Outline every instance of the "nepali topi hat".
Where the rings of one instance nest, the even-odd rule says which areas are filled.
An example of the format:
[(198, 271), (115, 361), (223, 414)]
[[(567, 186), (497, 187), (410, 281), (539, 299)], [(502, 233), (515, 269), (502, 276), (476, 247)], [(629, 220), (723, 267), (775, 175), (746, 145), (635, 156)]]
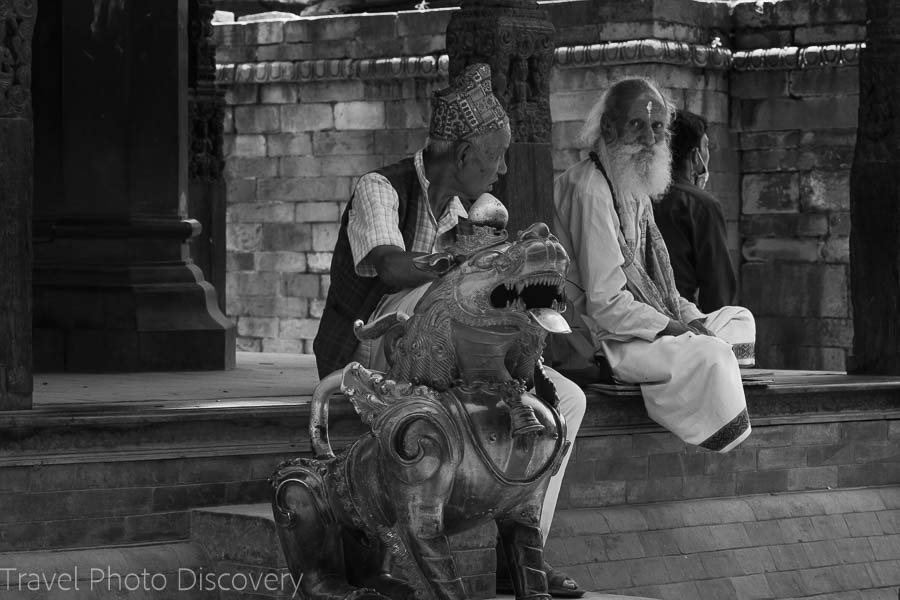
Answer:
[(499, 130), (508, 124), (507, 115), (492, 91), (490, 67), (486, 64), (478, 63), (469, 66), (454, 81), (450, 87), (435, 93), (432, 99), (432, 111), (428, 137), (434, 140), (451, 141), (466, 139)]

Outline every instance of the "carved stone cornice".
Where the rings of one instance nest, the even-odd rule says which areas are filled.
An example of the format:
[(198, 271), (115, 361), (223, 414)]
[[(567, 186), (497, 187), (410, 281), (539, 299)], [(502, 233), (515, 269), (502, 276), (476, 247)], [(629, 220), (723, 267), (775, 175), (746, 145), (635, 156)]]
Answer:
[(645, 63), (669, 64), (680, 66), (718, 70), (728, 69), (732, 63), (732, 51), (726, 48), (655, 39), (637, 40), (588, 45), (580, 45), (557, 48), (555, 54), (555, 65), (561, 67), (582, 67), (598, 65), (611, 66)]
[[(554, 66), (561, 68), (581, 68), (595, 66), (614, 66), (636, 64), (665, 64), (701, 69), (746, 71), (854, 66), (859, 64), (859, 54), (865, 43), (852, 43), (821, 46), (775, 48), (746, 51), (733, 51), (727, 48), (655, 39), (561, 47), (554, 50)], [(351, 59), (327, 59), (296, 61), (279, 61), (218, 65), (216, 79), (224, 85), (293, 82), (301, 83), (347, 79), (392, 79), (415, 78), (435, 79), (448, 77), (449, 57), (445, 54), (439, 56)]]
[(440, 56), (424, 56), (385, 58), (347, 59), (328, 59), (293, 61), (277, 61), (253, 63), (227, 64), (217, 66), (217, 81), (224, 84), (253, 84), (264, 83), (328, 81), (346, 79), (387, 79), (410, 78), (433, 78), (448, 77), (449, 57), (445, 54)]
[(733, 69), (739, 71), (808, 69), (813, 68), (850, 66), (859, 64), (860, 51), (866, 47), (864, 42), (802, 47), (787, 47), (733, 52)]
[(0, 0), (0, 118), (30, 118), (31, 110), (31, 66), (32, 40), (37, 8), (37, 0)]

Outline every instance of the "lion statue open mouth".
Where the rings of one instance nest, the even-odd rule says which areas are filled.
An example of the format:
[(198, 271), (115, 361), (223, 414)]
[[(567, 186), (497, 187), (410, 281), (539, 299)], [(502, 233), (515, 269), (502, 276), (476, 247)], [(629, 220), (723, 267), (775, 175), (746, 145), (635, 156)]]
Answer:
[(564, 287), (569, 261), (566, 251), (543, 223), (538, 223), (519, 233), (516, 242), (505, 241), (505, 232), (496, 243), (467, 255), (457, 267), (454, 252), (466, 251), (468, 246), (491, 243), (489, 239), (467, 240), (461, 235), (449, 250), (422, 258), (420, 267), (444, 274), (430, 288), (419, 302), (413, 315), (407, 322), (399, 315), (388, 325), (379, 321), (357, 330), (358, 337), (383, 333), (387, 337), (386, 352), (391, 367), (388, 378), (427, 385), (439, 390), (447, 389), (454, 381), (493, 381), (515, 379), (530, 382), (548, 332), (569, 332), (568, 324), (558, 311), (564, 310)]
[[(419, 259), (419, 267), (441, 274), (422, 297), (411, 316), (392, 314), (356, 329), (359, 338), (384, 335), (389, 372), (375, 372), (355, 363), (321, 381), (311, 404), (310, 435), (315, 458), (298, 458), (281, 465), (273, 478), (273, 508), (287, 562), (306, 599), (330, 600), (437, 598), (443, 600), (463, 600), (467, 595), (451, 554), (447, 536), (495, 520), (518, 599), (549, 600), (543, 567), (540, 513), (548, 481), (569, 448), (555, 390), (543, 371), (540, 358), (547, 331), (566, 332), (563, 289), (569, 261), (564, 249), (541, 222), (508, 241), (505, 232), (486, 227), (463, 228), (435, 254)], [(338, 455), (333, 454), (327, 432), (328, 396), (340, 387), (372, 431)], [(404, 581), (383, 574), (381, 562), (387, 553), (404, 574)]]

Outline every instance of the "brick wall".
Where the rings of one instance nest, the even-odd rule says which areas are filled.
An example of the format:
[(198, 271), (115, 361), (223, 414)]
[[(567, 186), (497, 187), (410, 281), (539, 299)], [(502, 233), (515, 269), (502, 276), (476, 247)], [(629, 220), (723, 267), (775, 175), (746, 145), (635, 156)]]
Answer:
[[(705, 115), (710, 122), (711, 176), (709, 187), (725, 207), (732, 258), (741, 270), (741, 300), (759, 316), (758, 358), (764, 367), (843, 368), (852, 333), (848, 303), (848, 180), (856, 117), (856, 57), (854, 48), (802, 51), (789, 48), (830, 41), (851, 44), (864, 34), (858, 3), (841, 0), (738, 4), (731, 13), (726, 4), (676, 0), (652, 0), (627, 5), (578, 1), (545, 4), (557, 29), (557, 54), (551, 77), (554, 170), (560, 171), (582, 156), (573, 142), (587, 112), (610, 81), (632, 74), (656, 78), (677, 105)], [(452, 8), (432, 11), (313, 18), (216, 26), (220, 80), (227, 88), (226, 142), (229, 210), (227, 312), (237, 323), (240, 350), (310, 352), (328, 286), (328, 272), (339, 216), (358, 175), (415, 151), (424, 140), (430, 92), (447, 84), (443, 37)]]
[(853, 157), (858, 105), (858, 43), (864, 39), (865, 4), (860, 2), (789, 2), (773, 4), (737, 6), (734, 16), (736, 46), (757, 49), (736, 60), (731, 82), (732, 124), (741, 148), (741, 233), (743, 237), (742, 302), (756, 314), (758, 328), (757, 357), (762, 365), (783, 367), (843, 370), (852, 339), (849, 285), (849, 175)]
[(670, 433), (654, 431), (613, 433), (579, 436), (574, 454), (568, 466), (559, 502), (560, 508), (589, 509), (617, 505), (704, 498), (742, 496), (765, 493), (819, 490), (893, 484), (900, 478), (900, 420), (845, 421), (835, 414), (829, 420), (799, 418), (797, 424), (776, 424), (770, 419), (759, 419), (750, 437), (738, 448), (726, 454), (710, 452), (684, 443)]
[[(330, 281), (328, 273), (341, 215), (357, 176), (413, 153), (426, 138), (428, 99), (436, 86), (446, 85), (447, 60), (431, 56), (441, 49), (449, 11), (434, 11), (444, 18), (426, 18), (420, 13), (376, 15), (261, 22), (216, 27), (220, 64), (229, 64), (227, 73), (234, 83), (227, 88), (226, 145), (228, 187), (228, 236), (227, 313), (237, 320), (238, 350), (310, 353)], [(339, 60), (347, 56), (408, 56), (407, 60)]]

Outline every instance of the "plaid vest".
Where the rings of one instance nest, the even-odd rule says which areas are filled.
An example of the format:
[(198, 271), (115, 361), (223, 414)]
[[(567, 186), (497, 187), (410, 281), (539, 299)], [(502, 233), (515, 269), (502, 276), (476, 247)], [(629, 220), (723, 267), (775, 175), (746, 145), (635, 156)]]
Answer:
[[(350, 211), (353, 205), (352, 196), (343, 214), (330, 269), (330, 286), (318, 331), (313, 346), (320, 379), (348, 364), (359, 343), (353, 332), (353, 324), (358, 318), (366, 322), (383, 296), (398, 291), (383, 284), (378, 277), (362, 277), (356, 274), (347, 229)], [(399, 198), (399, 225), (405, 245), (410, 248), (413, 241), (418, 214), (420, 185), (412, 157), (374, 171), (384, 176), (396, 191)]]

